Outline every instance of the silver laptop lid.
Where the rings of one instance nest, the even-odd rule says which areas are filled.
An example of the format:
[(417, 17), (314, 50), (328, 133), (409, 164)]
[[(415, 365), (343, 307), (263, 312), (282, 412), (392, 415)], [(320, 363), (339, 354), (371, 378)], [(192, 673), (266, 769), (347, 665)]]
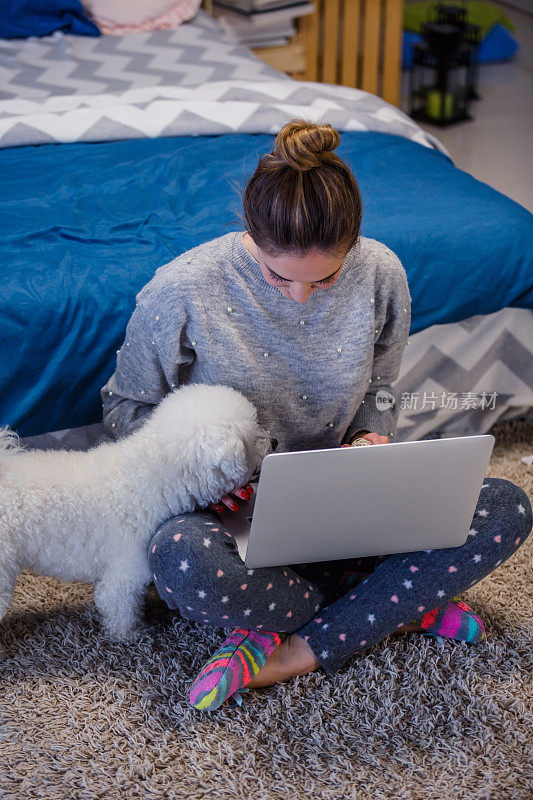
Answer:
[[(250, 567), (284, 565), (458, 546), (465, 542), (494, 444), (493, 435), (480, 435), (349, 448), (338, 448), (270, 454), (263, 461), (254, 504), (243, 503), (240, 518), (233, 520), (242, 537), (243, 525), (253, 512), (245, 563)], [(227, 512), (223, 520), (231, 532), (233, 512)]]

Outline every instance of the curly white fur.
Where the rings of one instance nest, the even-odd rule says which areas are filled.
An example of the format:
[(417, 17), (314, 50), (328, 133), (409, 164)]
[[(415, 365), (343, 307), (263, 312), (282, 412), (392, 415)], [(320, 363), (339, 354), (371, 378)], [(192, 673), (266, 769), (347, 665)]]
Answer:
[(250, 479), (270, 450), (268, 432), (258, 426), (256, 409), (242, 394), (230, 387), (219, 385), (190, 384), (172, 393), (161, 402), (139, 430), (117, 442), (105, 443), (87, 451), (29, 451), (21, 447), (17, 435), (8, 429), (0, 430), (0, 621), (11, 605), (16, 577), (24, 570), (65, 580), (76, 580), (95, 583), (94, 599), (108, 633), (115, 638), (129, 639), (139, 621), (145, 590), (151, 579), (148, 564), (148, 543), (159, 526), (169, 517), (205, 507)]

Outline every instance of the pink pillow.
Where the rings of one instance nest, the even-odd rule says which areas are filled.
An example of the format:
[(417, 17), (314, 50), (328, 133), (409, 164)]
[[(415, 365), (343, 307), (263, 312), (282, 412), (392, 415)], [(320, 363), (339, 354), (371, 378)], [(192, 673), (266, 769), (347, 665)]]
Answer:
[(203, 0), (145, 0), (83, 0), (84, 7), (102, 33), (117, 35), (139, 32), (144, 32), (175, 27), (195, 16)]

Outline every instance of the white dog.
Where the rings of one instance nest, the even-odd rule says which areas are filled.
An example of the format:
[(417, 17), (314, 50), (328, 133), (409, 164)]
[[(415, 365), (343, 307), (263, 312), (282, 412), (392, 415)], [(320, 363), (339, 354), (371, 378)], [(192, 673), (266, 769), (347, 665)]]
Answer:
[(148, 544), (158, 527), (172, 516), (202, 508), (248, 482), (272, 447), (269, 432), (258, 426), (256, 408), (238, 391), (223, 385), (190, 384), (168, 395), (154, 410), (142, 427), (128, 437), (84, 451), (24, 451), (16, 434), (8, 429), (0, 430), (0, 621), (11, 604), (17, 575), (23, 570), (67, 580), (95, 583), (94, 598), (108, 634), (118, 639), (129, 639), (139, 621), (145, 590), (151, 580), (148, 562)]

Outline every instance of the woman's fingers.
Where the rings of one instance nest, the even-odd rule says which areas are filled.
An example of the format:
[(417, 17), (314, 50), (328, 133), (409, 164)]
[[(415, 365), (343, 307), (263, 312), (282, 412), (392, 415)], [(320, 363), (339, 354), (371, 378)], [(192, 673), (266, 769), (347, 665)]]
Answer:
[(366, 439), (373, 444), (377, 444), (388, 443), (388, 436), (382, 436), (374, 432), (370, 432), (372, 433), (365, 434), (362, 438)]
[[(388, 437), (385, 435), (382, 436), (374, 432), (369, 433), (357, 438), (363, 439), (373, 444), (379, 444), (388, 443)], [(347, 444), (341, 446), (344, 447), (348, 447), (353, 445)]]
[[(223, 496), (218, 503), (212, 503), (207, 506), (218, 512), (220, 512), (227, 508), (233, 511), (239, 511), (239, 506), (230, 494)], [(243, 500), (248, 500), (253, 493), (253, 488), (249, 483), (245, 486), (236, 489), (231, 493)]]

